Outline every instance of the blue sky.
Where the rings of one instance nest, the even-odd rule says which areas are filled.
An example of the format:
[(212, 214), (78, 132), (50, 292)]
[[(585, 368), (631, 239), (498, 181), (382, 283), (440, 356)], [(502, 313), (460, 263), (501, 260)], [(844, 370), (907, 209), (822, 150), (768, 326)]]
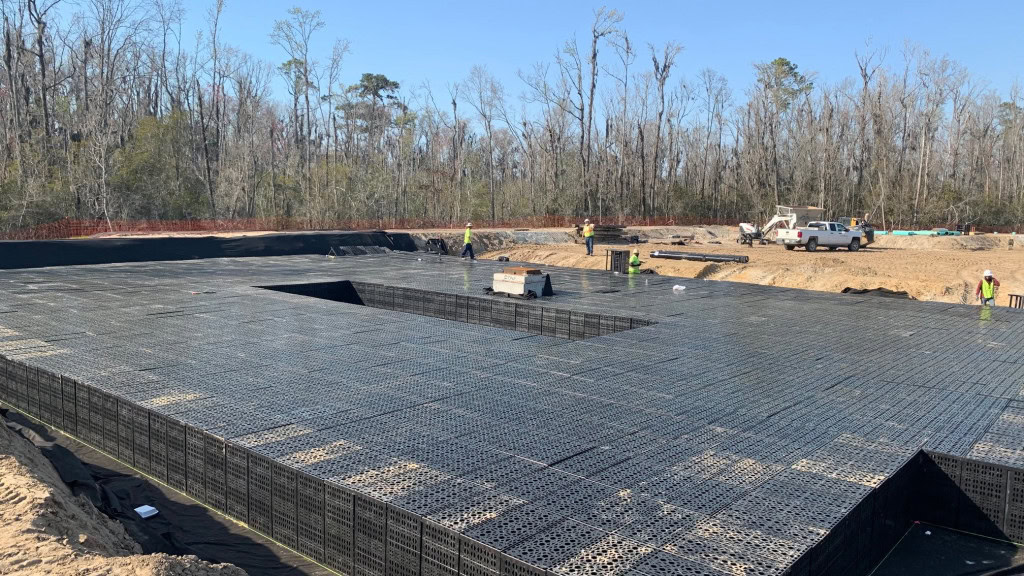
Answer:
[[(1006, 96), (1014, 80), (1024, 80), (1024, 0), (839, 1), (701, 0), (638, 0), (607, 4), (625, 13), (624, 25), (636, 46), (644, 48), (634, 67), (650, 68), (648, 42), (659, 46), (669, 39), (684, 45), (673, 78), (681, 74), (694, 78), (703, 67), (712, 68), (727, 77), (737, 99), (753, 79), (752, 64), (782, 56), (796, 62), (804, 72), (816, 72), (819, 81), (833, 83), (856, 74), (854, 51), (865, 47), (865, 42), (889, 47), (887, 62), (898, 66), (904, 39), (938, 54), (946, 54), (966, 66), (976, 78)], [(508, 95), (518, 96), (524, 88), (516, 73), (539, 61), (552, 61), (555, 50), (575, 33), (584, 50), (594, 12), (602, 3), (576, 0), (518, 1), (479, 0), (446, 2), (406, 0), (388, 2), (301, 0), (283, 2), (227, 0), (222, 22), (222, 36), (227, 43), (275, 64), (284, 60), (284, 54), (268, 38), (275, 20), (285, 18), (288, 6), (320, 10), (326, 26), (317, 39), (318, 58), (326, 61), (335, 38), (346, 38), (352, 46), (343, 71), (346, 83), (354, 83), (362, 72), (382, 73), (411, 89), (429, 80), (436, 93), (444, 93), (445, 84), (465, 78), (473, 65), (482, 64), (504, 84)], [(184, 0), (188, 28), (203, 27), (210, 0)], [(275, 96), (285, 98), (283, 86), (278, 82)], [(602, 56), (614, 57), (609, 49)]]

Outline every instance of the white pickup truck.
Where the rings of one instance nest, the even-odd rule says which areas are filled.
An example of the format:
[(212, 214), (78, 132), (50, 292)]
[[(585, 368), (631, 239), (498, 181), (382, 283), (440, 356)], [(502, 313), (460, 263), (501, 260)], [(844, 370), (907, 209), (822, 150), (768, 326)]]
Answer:
[(802, 245), (809, 251), (813, 251), (820, 247), (825, 247), (832, 251), (843, 246), (851, 251), (857, 251), (861, 247), (863, 232), (858, 229), (849, 229), (840, 223), (834, 222), (815, 221), (811, 222), (807, 226), (794, 229), (778, 229), (776, 242), (784, 245), (787, 250), (792, 250), (797, 246)]

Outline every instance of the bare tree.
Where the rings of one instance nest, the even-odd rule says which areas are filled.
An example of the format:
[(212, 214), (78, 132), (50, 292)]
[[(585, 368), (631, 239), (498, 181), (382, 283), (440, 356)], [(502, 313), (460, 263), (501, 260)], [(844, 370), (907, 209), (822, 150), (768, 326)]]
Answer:
[(662, 58), (659, 62), (654, 46), (650, 46), (655, 80), (657, 84), (658, 96), (658, 105), (655, 128), (655, 137), (653, 145), (653, 154), (650, 205), (652, 215), (656, 214), (657, 185), (661, 176), (661, 167), (659, 163), (659, 157), (662, 125), (665, 108), (665, 86), (676, 58), (683, 48), (671, 42), (664, 46)]
[(503, 97), (503, 91), (501, 86), (486, 69), (481, 66), (473, 66), (466, 84), (468, 90), (466, 100), (477, 113), (484, 129), (487, 143), (486, 155), (487, 177), (490, 202), (490, 217), (492, 222), (496, 221), (494, 174), (494, 127), (495, 115), (502, 105)]

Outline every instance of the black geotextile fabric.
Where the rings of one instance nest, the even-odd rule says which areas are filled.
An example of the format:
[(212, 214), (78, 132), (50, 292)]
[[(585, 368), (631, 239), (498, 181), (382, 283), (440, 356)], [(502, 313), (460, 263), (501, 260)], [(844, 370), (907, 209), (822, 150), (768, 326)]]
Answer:
[(253, 257), (316, 254), (326, 255), (332, 249), (349, 246), (374, 246), (401, 251), (416, 251), (417, 247), (412, 237), (404, 233), (391, 234), (380, 231), (285, 233), (226, 238), (220, 237), (115, 238), (33, 241), (0, 241), (0, 269), (10, 269), (133, 262), (183, 260), (229, 257)]
[(1024, 550), (1011, 543), (922, 523), (914, 523), (903, 538), (870, 576), (1001, 576), (1024, 575)]
[[(108, 458), (83, 445), (72, 441), (63, 446), (44, 426), (32, 422), (17, 412), (0, 410), (0, 415), (7, 427), (31, 441), (53, 465), (62, 479), (76, 495), (84, 495), (104, 514), (122, 524), (129, 535), (139, 543), (144, 553), (165, 553), (173, 555), (193, 555), (212, 563), (231, 563), (254, 575), (274, 576), (301, 573), (322, 573), (320, 569), (302, 570), (312, 567), (307, 560), (278, 546), (271, 547), (254, 539), (256, 535), (242, 527), (216, 515), (206, 508), (180, 498), (171, 498), (155, 485), (145, 479), (82, 460), (76, 452), (81, 452), (84, 457), (96, 456), (103, 460)], [(148, 504), (159, 510), (157, 515), (143, 520), (134, 512), (134, 508)]]
[(874, 289), (857, 289), (850, 287), (842, 289), (843, 294), (865, 295), (909, 299), (914, 299), (905, 291), (896, 291), (881, 287)]

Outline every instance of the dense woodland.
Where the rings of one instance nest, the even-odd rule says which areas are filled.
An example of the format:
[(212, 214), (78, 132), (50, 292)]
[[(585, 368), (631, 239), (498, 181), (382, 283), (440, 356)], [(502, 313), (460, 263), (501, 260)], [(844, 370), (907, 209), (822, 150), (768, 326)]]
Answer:
[[(310, 46), (330, 33), (317, 11), (286, 9), (265, 40), (279, 48), (279, 60), (263, 62), (221, 41), (224, 0), (212, 0), (202, 34), (185, 37), (183, 10), (176, 0), (3, 0), (3, 68), (0, 85), (3, 146), (0, 155), (0, 226), (7, 230), (60, 219), (185, 219), (288, 218), (313, 225), (345, 219), (380, 222), (504, 221), (541, 217), (595, 215), (606, 221), (722, 219), (758, 220), (779, 204), (821, 204), (834, 216), (869, 214), (872, 221), (890, 228), (972, 222), (984, 226), (1016, 226), (1024, 221), (1024, 92), (996, 93), (952, 59), (914, 46), (850, 48), (850, 78), (832, 84), (800, 70), (797, 63), (769, 54), (749, 71), (756, 80), (740, 94), (715, 70), (681, 67), (679, 43), (643, 46), (632, 42), (622, 12), (598, 9), (586, 37), (570, 37), (546, 62), (522, 68), (516, 86), (502, 86), (482, 63), (451, 85), (400, 85), (381, 71), (347, 70), (347, 42), (338, 40), (329, 54), (313, 53)], [(271, 94), (276, 78), (285, 78), (286, 99)]]

